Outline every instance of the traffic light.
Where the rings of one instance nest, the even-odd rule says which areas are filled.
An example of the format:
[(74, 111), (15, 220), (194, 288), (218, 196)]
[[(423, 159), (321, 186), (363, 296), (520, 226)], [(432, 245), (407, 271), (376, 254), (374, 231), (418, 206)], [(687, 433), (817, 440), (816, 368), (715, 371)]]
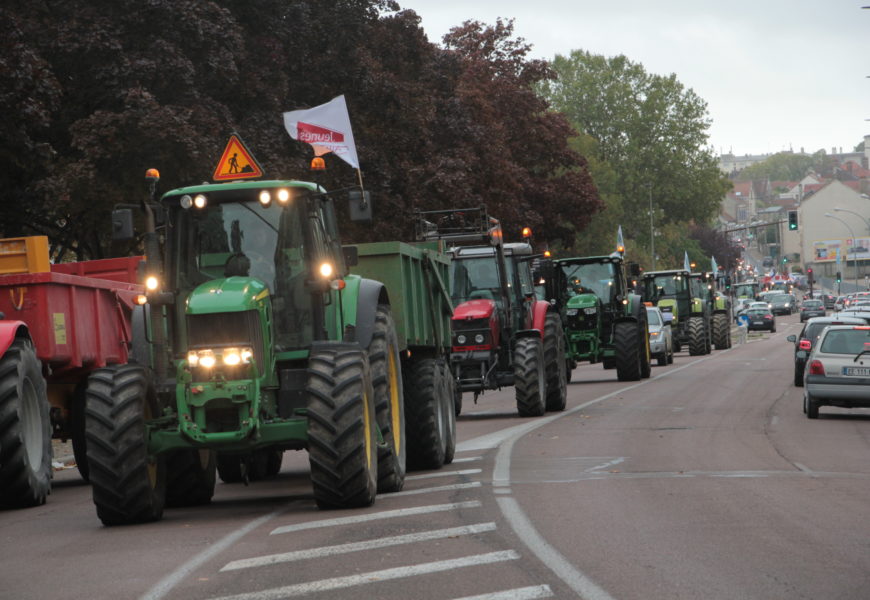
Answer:
[(810, 284), (814, 283), (814, 278), (813, 269), (808, 267), (807, 272), (807, 279)]
[(841, 283), (841, 272), (839, 271), (837, 272), (836, 273), (836, 281), (837, 283)]
[(788, 212), (788, 229), (791, 231), (796, 231), (798, 228), (798, 211), (794, 210)]

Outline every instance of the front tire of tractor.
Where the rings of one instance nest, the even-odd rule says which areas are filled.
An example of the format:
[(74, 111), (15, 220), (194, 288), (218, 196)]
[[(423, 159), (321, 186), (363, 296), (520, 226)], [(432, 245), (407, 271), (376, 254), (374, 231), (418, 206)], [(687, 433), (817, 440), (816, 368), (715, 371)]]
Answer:
[(441, 394), (447, 403), (444, 410), (444, 414), (446, 419), (446, 423), (444, 428), (446, 436), (444, 459), (444, 464), (451, 464), (455, 458), (456, 440), (456, 425), (455, 410), (452, 404), (455, 394), (454, 390), (455, 386), (455, 382), (448, 364), (446, 360), (439, 360), (439, 368), (441, 372), (441, 378), (447, 389)]
[(167, 475), (166, 496), (166, 507), (198, 506), (210, 503), (214, 493), (216, 481), (216, 453), (212, 451), (191, 449), (174, 452), (166, 460)]
[(162, 456), (153, 460), (149, 458), (145, 423), (157, 413), (156, 399), (143, 366), (128, 364), (98, 369), (91, 374), (87, 387), (86, 416), (87, 454), (94, 499), (99, 519), (107, 526), (147, 522), (161, 520), (166, 498), (166, 465)]
[(564, 411), (567, 404), (567, 380), (565, 354), (565, 339), (561, 319), (557, 313), (548, 313), (546, 316), (543, 342), (546, 377), (546, 411)]
[(44, 504), (50, 491), (52, 473), (51, 464), (51, 428), (46, 386), (34, 348), (29, 339), (17, 338), (0, 360), (0, 506), (14, 508), (37, 506)]
[(377, 436), (373, 389), (367, 356), (361, 349), (337, 344), (332, 349), (328, 346), (312, 350), (309, 362), (307, 391), (309, 454), (310, 469), (315, 501), (321, 509), (363, 507), (372, 505), (376, 497), (377, 483)]
[(408, 441), (408, 463), (413, 470), (439, 469), (445, 462), (451, 430), (455, 432), (455, 410), (452, 404), (454, 390), (450, 386), (452, 379), (443, 361), (432, 358), (407, 360), (403, 367), (403, 378), (407, 384), (406, 388), (406, 429)]
[(378, 449), (378, 493), (388, 493), (401, 491), (405, 480), (407, 457), (403, 384), (400, 368), (397, 334), (389, 305), (378, 305), (372, 340), (368, 349), (368, 353), (373, 385), (376, 420), (384, 442)]
[(713, 343), (716, 349), (719, 350), (730, 348), (730, 326), (727, 316), (723, 313), (715, 313), (712, 318), (712, 325)]
[(642, 378), (642, 364), (643, 360), (638, 332), (638, 324), (631, 321), (624, 321), (616, 323), (614, 330), (615, 359), (618, 381), (636, 381)]
[(520, 416), (540, 416), (544, 414), (546, 406), (545, 371), (544, 366), (543, 343), (539, 336), (535, 335), (521, 338), (516, 341), (513, 370), (517, 409)]
[(689, 354), (693, 356), (704, 355), (707, 345), (707, 339), (703, 317), (691, 317), (688, 322), (689, 346)]

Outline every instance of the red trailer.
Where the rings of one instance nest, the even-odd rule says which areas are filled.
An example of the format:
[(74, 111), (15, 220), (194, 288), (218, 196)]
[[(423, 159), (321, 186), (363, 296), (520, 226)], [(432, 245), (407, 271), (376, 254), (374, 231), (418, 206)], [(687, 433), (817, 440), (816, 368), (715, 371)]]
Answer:
[(132, 316), (137, 296), (144, 290), (137, 282), (137, 266), (142, 257), (118, 258), (53, 265), (49, 263), (47, 237), (0, 239), (0, 507), (23, 507), (43, 504), (50, 490), (51, 468), (51, 438), (71, 439), (80, 472), (86, 480), (88, 473), (85, 454), (84, 401), (89, 373), (110, 364), (126, 364), (131, 352)]

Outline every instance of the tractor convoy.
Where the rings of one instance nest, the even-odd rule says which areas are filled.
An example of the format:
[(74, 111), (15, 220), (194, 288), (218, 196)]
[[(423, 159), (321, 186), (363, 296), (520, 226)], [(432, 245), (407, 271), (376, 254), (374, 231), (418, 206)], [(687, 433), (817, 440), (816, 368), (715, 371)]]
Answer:
[[(504, 242), (500, 223), (481, 207), (415, 213), (415, 240), (341, 245), (335, 196), (316, 183), (291, 180), (240, 180), (178, 188), (157, 196), (158, 172), (148, 171), (149, 193), (137, 204), (118, 205), (111, 215), (113, 240), (141, 243), (144, 256), (51, 265), (46, 237), (0, 239), (0, 508), (42, 505), (51, 489), (53, 438), (71, 440), (79, 472), (91, 485), (98, 518), (107, 526), (160, 520), (166, 507), (207, 504), (214, 494), (216, 480), (246, 483), (278, 475), (285, 450), (307, 450), (314, 500), (320, 508), (366, 507), (380, 494), (402, 490), (407, 469), (436, 469), (453, 461), (463, 395), (514, 386), (517, 413), (528, 418), (565, 409), (571, 370), (582, 360), (612, 368), (621, 382), (651, 376), (646, 304), (657, 304), (672, 320), (675, 341), (695, 355), (730, 346), (730, 320), (708, 277), (677, 270), (644, 274), (640, 296), (629, 286), (640, 270), (626, 265), (621, 254), (553, 260), (534, 253), (530, 242)], [(354, 188), (346, 196), (352, 220), (372, 219), (370, 194)]]

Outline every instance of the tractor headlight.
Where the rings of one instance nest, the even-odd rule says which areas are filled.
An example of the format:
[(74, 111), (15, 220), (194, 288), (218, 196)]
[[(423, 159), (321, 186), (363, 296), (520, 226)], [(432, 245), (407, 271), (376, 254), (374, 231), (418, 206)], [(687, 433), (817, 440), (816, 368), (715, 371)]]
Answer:
[(465, 335), (461, 334), (458, 334), (456, 340), (459, 345), (463, 345), (466, 343), (467, 339)]
[(569, 316), (576, 316), (578, 313), (578, 309), (574, 308), (573, 308), (566, 310), (566, 315)]
[(159, 285), (159, 281), (157, 277), (152, 275), (147, 277), (145, 281), (145, 286), (148, 291), (156, 291)]
[(485, 336), (482, 334), (476, 334), (474, 338), (475, 343), (477, 344), (481, 344), (484, 342)]
[(325, 262), (320, 265), (319, 270), (320, 275), (324, 278), (327, 279), (331, 277), (333, 273), (333, 268), (332, 264), (328, 262)]
[(253, 350), (248, 347), (232, 347), (232, 348), (192, 350), (187, 354), (187, 362), (190, 367), (201, 367), (207, 369), (213, 368), (220, 363), (226, 366), (234, 366), (250, 364), (253, 359)]
[(597, 311), (598, 310), (594, 307), (588, 307), (590, 308), (585, 308), (584, 311), (585, 314), (590, 315), (595, 314)]

